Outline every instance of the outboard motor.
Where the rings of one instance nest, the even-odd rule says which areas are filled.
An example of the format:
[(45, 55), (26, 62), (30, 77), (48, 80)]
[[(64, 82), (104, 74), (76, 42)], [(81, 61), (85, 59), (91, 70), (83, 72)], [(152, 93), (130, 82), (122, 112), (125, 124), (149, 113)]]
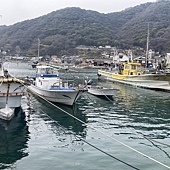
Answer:
[(86, 86), (88, 86), (92, 84), (92, 80), (90, 79), (89, 81), (88, 79), (88, 83), (86, 79), (84, 82), (85, 84), (84, 89), (88, 87)]

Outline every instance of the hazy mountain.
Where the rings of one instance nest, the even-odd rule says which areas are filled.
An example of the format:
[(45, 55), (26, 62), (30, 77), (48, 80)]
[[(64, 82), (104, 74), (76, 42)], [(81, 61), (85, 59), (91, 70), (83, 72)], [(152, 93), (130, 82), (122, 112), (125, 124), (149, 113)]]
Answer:
[(98, 46), (103, 45), (109, 45), (127, 49), (134, 47), (141, 47), (146, 48), (146, 42), (148, 23), (150, 27), (150, 48), (160, 52), (170, 52), (170, 9), (169, 11), (170, 4), (170, 0), (162, 0), (154, 3), (147, 3), (131, 8), (126, 9), (120, 12), (105, 14), (94, 11), (77, 8), (67, 8), (52, 12), (38, 18), (17, 23), (11, 26), (0, 26), (0, 44), (3, 49), (12, 52), (14, 52), (19, 49), (26, 55), (37, 55), (37, 39), (41, 39), (41, 54), (58, 54), (56, 55), (65, 54), (74, 54), (76, 45)]

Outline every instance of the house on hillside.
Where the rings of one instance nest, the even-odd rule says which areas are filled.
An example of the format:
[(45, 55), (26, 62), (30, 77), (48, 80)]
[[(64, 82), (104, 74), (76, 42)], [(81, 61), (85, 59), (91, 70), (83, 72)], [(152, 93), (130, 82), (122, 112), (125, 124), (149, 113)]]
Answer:
[(108, 59), (94, 59), (93, 61), (93, 65), (96, 66), (102, 66), (109, 67), (113, 65), (113, 61)]
[(122, 53), (117, 54), (119, 55), (113, 56), (113, 61), (114, 63), (125, 62), (129, 62), (129, 57), (126, 55)]

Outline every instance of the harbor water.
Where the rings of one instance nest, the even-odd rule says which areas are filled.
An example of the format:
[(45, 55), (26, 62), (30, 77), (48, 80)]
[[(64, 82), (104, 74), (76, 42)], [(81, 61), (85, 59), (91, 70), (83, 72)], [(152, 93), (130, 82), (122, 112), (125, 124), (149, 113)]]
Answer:
[[(114, 96), (113, 101), (101, 99), (86, 93), (83, 94), (73, 107), (64, 106), (59, 104), (53, 105), (31, 94), (22, 98), (22, 105), (21, 109), (16, 110), (16, 115), (10, 122), (0, 121), (0, 169), (29, 170), (55, 170), (53, 169), (62, 170), (128, 170), (132, 169), (151, 170), (165, 170), (170, 168), (170, 93), (160, 92), (118, 84), (111, 82), (97, 80), (97, 70), (81, 69), (73, 72), (63, 71), (60, 75), (66, 78), (76, 79), (76, 83), (80, 84), (86, 79), (92, 79), (94, 83), (108, 87), (113, 87), (119, 89), (118, 93)], [(35, 72), (28, 63), (8, 63), (8, 68), (10, 73), (17, 77), (33, 76)]]

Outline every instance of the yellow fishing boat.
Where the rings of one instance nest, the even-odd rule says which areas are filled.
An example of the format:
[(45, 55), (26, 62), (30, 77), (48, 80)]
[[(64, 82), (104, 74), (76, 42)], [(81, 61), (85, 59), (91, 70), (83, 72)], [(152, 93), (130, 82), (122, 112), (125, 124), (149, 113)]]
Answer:
[(98, 74), (99, 76), (103, 76), (108, 79), (112, 81), (122, 83), (131, 85), (144, 87), (153, 86), (160, 86), (169, 85), (170, 79), (170, 74), (163, 73), (159, 72), (151, 72), (153, 73), (146, 72), (141, 64), (142, 63), (134, 62), (127, 62), (120, 64), (117, 71), (99, 70), (98, 69)]

